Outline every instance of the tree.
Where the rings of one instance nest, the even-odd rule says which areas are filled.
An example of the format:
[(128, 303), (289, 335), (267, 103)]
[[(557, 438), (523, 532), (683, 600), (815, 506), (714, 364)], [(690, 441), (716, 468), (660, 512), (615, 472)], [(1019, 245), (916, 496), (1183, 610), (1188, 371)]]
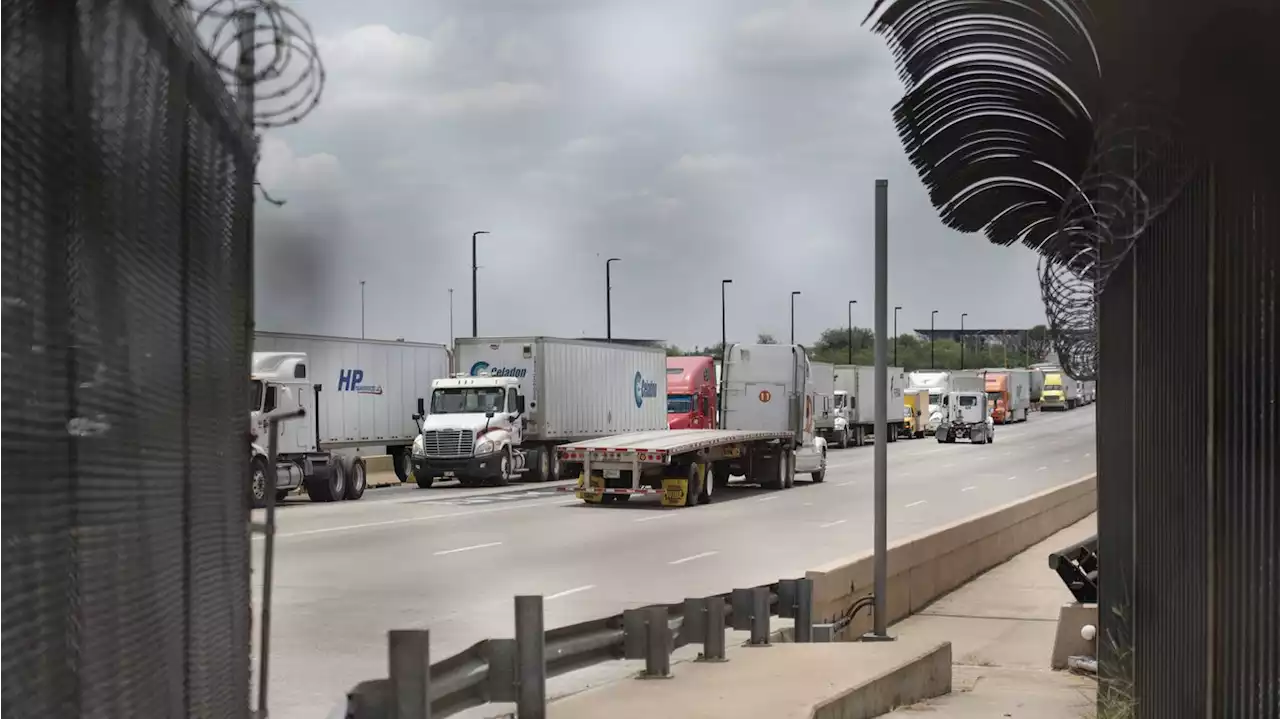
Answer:
[(1033, 327), (1025, 333), (1026, 339), (1025, 348), (1026, 352), (1031, 358), (1031, 362), (1039, 362), (1044, 360), (1051, 347), (1051, 339), (1049, 330), (1045, 325), (1041, 324)]
[(757, 339), (757, 344), (763, 344), (770, 345), (778, 343), (772, 334), (766, 333), (759, 333)]

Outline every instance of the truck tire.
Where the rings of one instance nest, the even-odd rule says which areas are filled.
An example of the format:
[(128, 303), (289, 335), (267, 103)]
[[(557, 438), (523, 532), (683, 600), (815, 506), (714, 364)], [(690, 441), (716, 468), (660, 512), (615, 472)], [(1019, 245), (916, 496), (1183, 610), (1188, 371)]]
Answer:
[(530, 452), (535, 455), (535, 460), (530, 468), (533, 481), (540, 483), (552, 478), (552, 471), (550, 459), (550, 453), (548, 448), (539, 448)]
[(254, 457), (251, 461), (247, 490), (251, 508), (262, 508), (266, 506), (266, 498), (268, 479), (268, 466), (264, 457)]
[(900, 425), (887, 425), (887, 435), (886, 442), (896, 442), (898, 438), (898, 434), (900, 430)]
[(553, 446), (548, 448), (550, 459), (551, 472), (549, 477), (551, 481), (558, 481), (564, 478), (564, 468), (556, 448)]
[(795, 456), (793, 451), (786, 451), (781, 460), (785, 467), (783, 471), (783, 476), (782, 480), (784, 489), (789, 489), (795, 487)]
[(330, 502), (344, 499), (346, 483), (345, 468), (340, 458), (331, 455), (330, 470), (326, 473), (326, 477), (313, 477), (305, 480), (305, 488), (309, 498), (313, 502)]
[(848, 427), (842, 430), (838, 444), (841, 449), (847, 449), (850, 445), (850, 435)]
[(350, 463), (347, 469), (347, 481), (344, 490), (344, 498), (348, 500), (357, 500), (362, 497), (367, 487), (367, 467), (362, 457), (356, 456)]
[(433, 486), (435, 478), (428, 475), (419, 475), (415, 473), (414, 476), (417, 486), (423, 489), (429, 489)]
[(412, 452), (403, 447), (394, 447), (390, 453), (392, 458), (393, 468), (398, 479), (403, 483), (408, 482), (412, 475)]
[(770, 490), (780, 490), (785, 488), (785, 462), (781, 454), (767, 459), (755, 457), (751, 464), (751, 474), (748, 478), (749, 482), (759, 484), (762, 488)]
[(498, 476), (493, 480), (496, 486), (508, 486), (514, 476), (514, 459), (511, 447), (508, 445), (504, 450), (499, 466), (499, 471)]
[(704, 476), (703, 485), (697, 499), (698, 504), (711, 504), (715, 485), (714, 465), (706, 465)]
[(693, 507), (700, 503), (701, 496), (703, 489), (698, 480), (698, 467), (697, 463), (690, 464), (686, 475), (688, 484), (684, 504), (685, 507)]

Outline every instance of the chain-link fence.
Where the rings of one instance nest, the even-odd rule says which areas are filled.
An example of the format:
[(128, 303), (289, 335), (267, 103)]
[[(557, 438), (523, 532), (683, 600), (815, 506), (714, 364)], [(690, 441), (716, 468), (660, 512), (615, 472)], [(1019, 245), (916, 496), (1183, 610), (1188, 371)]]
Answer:
[(131, 716), (232, 717), (248, 715), (250, 602), (246, 495), (246, 383), (250, 332), (252, 139), (216, 71), (198, 46), (187, 15), (158, 0), (3, 0), (3, 697), (5, 717)]

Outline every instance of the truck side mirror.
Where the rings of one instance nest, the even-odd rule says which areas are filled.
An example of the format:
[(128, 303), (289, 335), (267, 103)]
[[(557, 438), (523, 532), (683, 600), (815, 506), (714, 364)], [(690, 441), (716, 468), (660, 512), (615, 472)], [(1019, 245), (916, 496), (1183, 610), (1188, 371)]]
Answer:
[(415, 421), (419, 421), (424, 418), (423, 417), (421, 413), (414, 413), (411, 418)]
[(425, 408), (425, 402), (424, 398), (420, 397), (417, 400), (417, 414), (414, 419), (417, 419), (425, 416), (426, 413)]

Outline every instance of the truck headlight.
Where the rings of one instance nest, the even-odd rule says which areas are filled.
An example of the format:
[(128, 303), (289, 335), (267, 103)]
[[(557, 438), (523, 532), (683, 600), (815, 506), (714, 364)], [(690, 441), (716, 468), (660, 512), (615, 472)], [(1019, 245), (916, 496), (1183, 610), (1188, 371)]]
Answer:
[(475, 446), (475, 455), (482, 455), (492, 453), (494, 449), (494, 445), (492, 441), (488, 439), (481, 439)]
[(421, 457), (425, 455), (423, 435), (419, 434), (414, 438), (411, 451), (413, 456)]

